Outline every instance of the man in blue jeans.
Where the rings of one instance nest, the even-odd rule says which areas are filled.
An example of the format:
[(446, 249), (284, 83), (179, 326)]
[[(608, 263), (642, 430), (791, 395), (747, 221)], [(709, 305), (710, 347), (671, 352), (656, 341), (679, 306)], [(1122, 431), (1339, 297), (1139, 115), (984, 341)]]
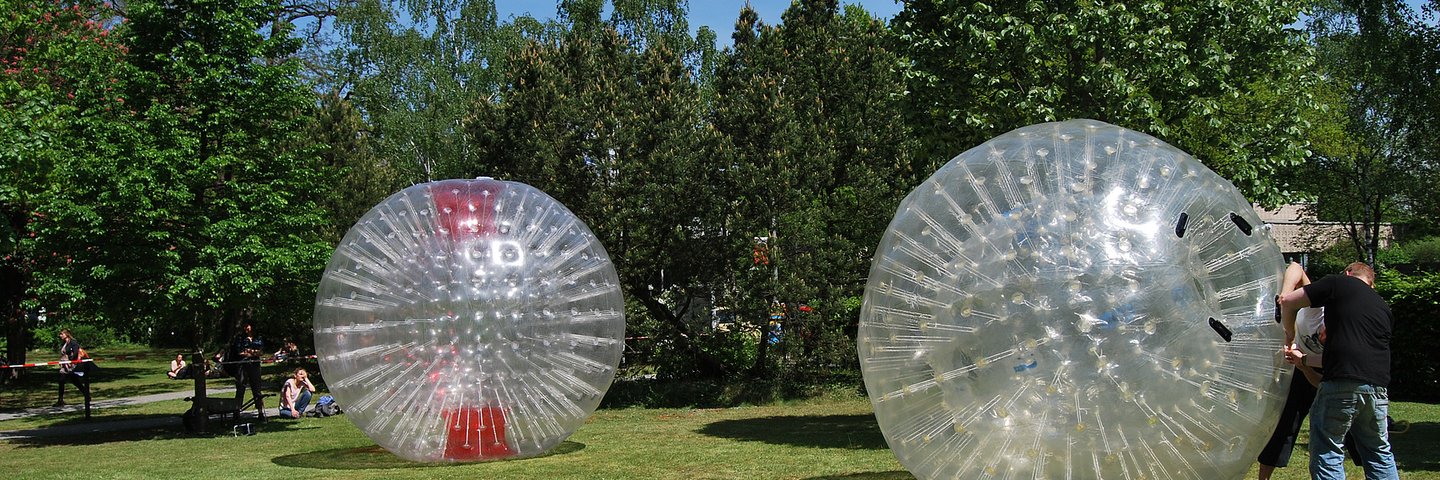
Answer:
[(1325, 307), (1326, 335), (1325, 355), (1322, 362), (1325, 373), (1310, 411), (1310, 472), (1314, 479), (1345, 479), (1343, 439), (1348, 431), (1353, 435), (1367, 480), (1399, 479), (1388, 437), (1388, 383), (1390, 379), (1390, 343), (1394, 318), (1389, 307), (1373, 288), (1375, 271), (1365, 263), (1355, 262), (1346, 267), (1343, 275), (1331, 275), (1281, 296), (1286, 354), (1294, 342), (1297, 312), (1301, 307)]

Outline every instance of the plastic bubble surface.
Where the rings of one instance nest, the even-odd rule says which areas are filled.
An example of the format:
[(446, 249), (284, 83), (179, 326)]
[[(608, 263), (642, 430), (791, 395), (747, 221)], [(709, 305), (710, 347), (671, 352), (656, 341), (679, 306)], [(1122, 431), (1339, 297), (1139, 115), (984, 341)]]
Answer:
[(594, 411), (614, 377), (623, 350), (624, 312), (617, 274), (606, 251), (586, 225), (556, 200), (526, 184), (485, 179), (447, 180), (412, 186), (392, 195), (363, 216), (338, 245), (321, 279), (314, 313), (315, 345), (326, 383), (348, 418), (376, 443), (399, 456), (415, 461), (472, 461), (531, 456), (547, 452), (577, 430)]
[(1089, 119), (1027, 126), (995, 138), (952, 159), (903, 199), (877, 250), (863, 300), (857, 343), (865, 384), (884, 436), (901, 463), (919, 478), (1029, 478), (1210, 479), (1243, 477), (1270, 434), (1285, 396), (1291, 370), (1278, 353), (1284, 335), (1274, 320), (1274, 299), (1284, 265), (1278, 247), (1249, 204), (1233, 186), (1188, 155), (1148, 135)]

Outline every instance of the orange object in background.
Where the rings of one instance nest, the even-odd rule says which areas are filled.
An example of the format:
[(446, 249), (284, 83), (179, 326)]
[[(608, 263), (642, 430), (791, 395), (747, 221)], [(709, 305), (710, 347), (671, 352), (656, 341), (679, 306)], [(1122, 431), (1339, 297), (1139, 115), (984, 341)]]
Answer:
[(451, 411), (446, 413), (447, 435), (444, 458), (451, 460), (480, 460), (506, 458), (515, 454), (506, 441), (505, 430), (505, 417), (502, 407), (482, 407), (480, 408), (464, 408)]

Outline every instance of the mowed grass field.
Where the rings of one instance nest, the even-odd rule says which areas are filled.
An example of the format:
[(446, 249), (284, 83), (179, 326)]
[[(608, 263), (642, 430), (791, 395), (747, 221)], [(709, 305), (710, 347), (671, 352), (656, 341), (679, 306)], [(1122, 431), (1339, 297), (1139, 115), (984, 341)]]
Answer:
[[(100, 479), (237, 477), (251, 479), (331, 478), (378, 479), (476, 478), (513, 479), (914, 479), (895, 459), (878, 428), (868, 400), (856, 395), (832, 394), (818, 398), (765, 405), (724, 408), (638, 408), (600, 409), (553, 453), (537, 458), (469, 464), (428, 464), (408, 462), (380, 448), (342, 416), (291, 421), (275, 420), (260, 425), (255, 436), (233, 436), (227, 423), (213, 423), (211, 435), (189, 434), (178, 426), (78, 436), (0, 441), (0, 477), (17, 479), (74, 478)], [(1440, 479), (1440, 405), (1397, 401), (1391, 415), (1408, 424), (1408, 430), (1394, 437), (1403, 479)], [(96, 386), (97, 399), (115, 398), (112, 392), (182, 391), (191, 383), (164, 380), (164, 365), (152, 359), (104, 363), (105, 379)], [(28, 379), (20, 384), (0, 386), (0, 412), (45, 405), (54, 401), (55, 383)], [(189, 408), (189, 402), (172, 400), (100, 410), (92, 422), (173, 417)], [(66, 413), (0, 421), (0, 431), (54, 427), (85, 423), (79, 413)], [(1277, 471), (1276, 479), (1307, 479), (1304, 436), (1288, 467)], [(281, 366), (270, 366), (266, 378), (278, 378)], [(1363, 478), (1360, 469), (1350, 466), (1350, 478)]]

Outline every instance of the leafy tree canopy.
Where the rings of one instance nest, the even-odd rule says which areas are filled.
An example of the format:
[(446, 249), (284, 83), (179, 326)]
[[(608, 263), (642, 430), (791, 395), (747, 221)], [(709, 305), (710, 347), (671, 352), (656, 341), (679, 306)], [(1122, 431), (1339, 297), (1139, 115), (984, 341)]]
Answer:
[(908, 58), (909, 113), (924, 137), (930, 162), (938, 164), (997, 135), (1028, 124), (1077, 118), (1093, 118), (1152, 134), (1192, 154), (1238, 186), (1251, 199), (1271, 206), (1287, 198), (1286, 186), (1275, 181), (1276, 173), (1299, 164), (1305, 155), (1302, 113), (1313, 106), (1307, 90), (1311, 58), (1299, 34), (1291, 28), (1305, 2), (1298, 0), (1239, 2), (1209, 0), (1118, 2), (1011, 0), (996, 2), (952, 2), (921, 0), (908, 3), (892, 22), (896, 50)]

